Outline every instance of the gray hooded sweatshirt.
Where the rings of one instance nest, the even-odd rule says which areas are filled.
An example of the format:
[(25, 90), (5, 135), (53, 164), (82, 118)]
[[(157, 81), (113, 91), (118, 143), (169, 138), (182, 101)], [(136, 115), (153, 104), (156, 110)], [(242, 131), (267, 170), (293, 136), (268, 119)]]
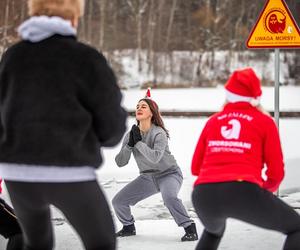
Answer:
[(159, 173), (163, 172), (172, 168), (176, 169), (178, 166), (176, 161), (174, 157), (169, 150), (168, 143), (168, 139), (165, 131), (160, 127), (153, 124), (149, 130), (146, 134), (142, 135), (142, 140), (136, 143), (134, 147), (128, 146), (129, 136), (129, 132), (125, 135), (122, 146), (121, 151), (117, 154), (115, 158), (116, 164), (120, 167), (127, 165), (130, 159), (132, 152), (138, 167), (141, 173)]

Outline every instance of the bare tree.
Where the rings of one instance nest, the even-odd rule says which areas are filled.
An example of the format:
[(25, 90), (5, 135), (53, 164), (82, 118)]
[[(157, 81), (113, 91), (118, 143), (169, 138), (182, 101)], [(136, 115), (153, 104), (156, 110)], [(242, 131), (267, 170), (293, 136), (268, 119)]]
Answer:
[(88, 0), (86, 5), (87, 7), (87, 25), (88, 23), (87, 27), (85, 27), (87, 30), (87, 40), (91, 42), (92, 42), (93, 37), (93, 33), (92, 29), (93, 25), (92, 26), (93, 12), (93, 0)]
[(134, 16), (136, 24), (137, 44), (137, 50), (138, 64), (138, 68), (140, 72), (141, 70), (141, 59), (142, 41), (142, 36), (143, 32), (142, 27), (143, 16), (148, 5), (149, 1), (150, 0), (134, 0), (136, 1), (130, 0), (126, 0), (129, 7), (130, 7), (131, 11)]
[(4, 21), (3, 32), (2, 32), (3, 34), (1, 44), (2, 42), (2, 48), (1, 55), (3, 52), (7, 48), (8, 42), (8, 36), (9, 20), (9, 10), (10, 12), (9, 0), (6, 0), (5, 10), (4, 15)]
[[(246, 10), (246, 4), (244, 0), (242, 0), (241, 3), (239, 10), (239, 15), (235, 23), (234, 30), (234, 39), (236, 40), (240, 40), (243, 25), (242, 20), (244, 19)], [(240, 45), (239, 48), (240, 49), (241, 49)]]
[(102, 50), (104, 45), (104, 40), (106, 19), (106, 0), (99, 0), (100, 2), (99, 6), (100, 8), (100, 27), (99, 42), (99, 46)]
[(167, 52), (169, 48), (169, 44), (171, 33), (174, 20), (174, 17), (177, 6), (177, 0), (172, 0), (172, 6), (170, 10), (170, 14), (167, 30), (166, 41), (165, 45), (165, 49)]
[(23, 20), (24, 20), (27, 15), (27, 10), (26, 5), (27, 7), (27, 2), (23, 0), (22, 0), (20, 5), (21, 5), (20, 19)]
[(156, 18), (155, 3), (154, 1), (156, 0), (150, 0), (150, 7), (148, 19), (147, 32), (148, 47), (147, 56), (148, 68), (148, 72), (150, 72), (151, 71), (153, 67), (154, 51), (154, 37), (156, 25)]

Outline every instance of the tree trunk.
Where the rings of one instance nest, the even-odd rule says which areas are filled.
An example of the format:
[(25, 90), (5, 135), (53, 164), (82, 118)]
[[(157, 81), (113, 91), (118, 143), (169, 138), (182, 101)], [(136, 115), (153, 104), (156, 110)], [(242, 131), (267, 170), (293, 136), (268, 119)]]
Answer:
[(9, 0), (6, 0), (5, 11), (4, 19), (3, 36), (3, 43), (2, 41), (3, 46), (2, 50), (3, 50), (1, 54), (5, 51), (8, 45), (8, 35), (9, 19), (9, 10), (10, 12)]
[[(245, 14), (246, 9), (245, 6), (245, 2), (246, 1), (242, 0), (241, 5), (240, 11), (239, 12), (240, 14), (235, 24), (235, 40), (238, 41), (240, 40), (240, 34), (238, 29), (239, 29), (242, 23), (243, 18)], [(241, 48), (240, 43), (239, 41), (239, 45), (238, 49), (240, 50)]]
[(93, 38), (93, 31), (92, 33), (93, 27), (92, 23), (93, 19), (93, 0), (89, 0), (88, 3), (88, 13), (87, 11), (88, 15), (88, 20), (87, 24), (88, 22), (87, 33), (87, 39), (89, 44), (92, 44)]
[(148, 73), (150, 73), (151, 72), (153, 68), (153, 64), (154, 56), (153, 57), (154, 51), (154, 32), (156, 25), (156, 20), (155, 7), (154, 0), (150, 0), (150, 9), (148, 23), (147, 32), (148, 48), (147, 55), (148, 69)]
[(26, 5), (26, 1), (22, 0), (21, 5), (21, 14), (20, 19), (23, 21), (25, 19), (26, 15), (26, 9), (27, 11)]
[(148, 0), (139, 0), (139, 6), (137, 16), (137, 36), (138, 54), (138, 67), (139, 73), (142, 69), (142, 61), (141, 57), (142, 45), (142, 37), (143, 33), (142, 26), (143, 15), (148, 4)]
[(177, 4), (177, 0), (173, 0), (172, 2), (172, 6), (170, 12), (170, 16), (167, 30), (167, 34), (165, 48), (166, 51), (169, 51), (169, 44), (172, 28), (173, 24), (174, 16), (176, 10)]
[(101, 50), (104, 48), (104, 42), (105, 28), (105, 24), (106, 14), (105, 16), (106, 10), (106, 0), (101, 0), (99, 5), (100, 7), (100, 29), (99, 42), (99, 46)]

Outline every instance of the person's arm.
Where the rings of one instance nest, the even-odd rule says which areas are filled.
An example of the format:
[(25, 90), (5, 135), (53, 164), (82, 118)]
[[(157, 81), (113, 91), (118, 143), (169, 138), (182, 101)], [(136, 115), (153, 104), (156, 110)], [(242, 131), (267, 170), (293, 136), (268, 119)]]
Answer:
[(116, 163), (118, 167), (122, 167), (128, 164), (129, 160), (130, 160), (132, 151), (132, 147), (131, 147), (128, 145), (130, 132), (129, 133), (128, 132), (124, 138), (120, 152), (116, 155), (115, 160)]
[(89, 77), (88, 90), (89, 88), (88, 95), (85, 99), (85, 104), (93, 116), (93, 126), (100, 142), (101, 146), (111, 147), (117, 144), (121, 139), (126, 129), (126, 123), (127, 113), (121, 106), (121, 102), (122, 96), (116, 80), (115, 74), (108, 64), (106, 60), (102, 54), (96, 52), (91, 55), (92, 64), (89, 69), (90, 73)]
[(200, 169), (203, 163), (204, 156), (206, 148), (205, 129), (206, 128), (204, 128), (198, 140), (193, 156), (192, 160), (191, 169), (192, 175), (197, 176), (199, 175)]
[(264, 161), (267, 166), (266, 177), (267, 175), (267, 180), (264, 182), (263, 187), (271, 192), (275, 192), (278, 188), (284, 176), (284, 168), (283, 155), (281, 146), (280, 139), (277, 127), (273, 120), (272, 120), (270, 124), (266, 130), (266, 135), (264, 143)]
[(164, 154), (168, 141), (167, 142), (168, 139), (166, 133), (162, 132), (161, 132), (157, 134), (154, 139), (154, 143), (153, 148), (150, 148), (148, 145), (141, 141), (138, 141), (135, 145), (136, 149), (150, 162), (154, 164), (158, 163), (162, 158)]

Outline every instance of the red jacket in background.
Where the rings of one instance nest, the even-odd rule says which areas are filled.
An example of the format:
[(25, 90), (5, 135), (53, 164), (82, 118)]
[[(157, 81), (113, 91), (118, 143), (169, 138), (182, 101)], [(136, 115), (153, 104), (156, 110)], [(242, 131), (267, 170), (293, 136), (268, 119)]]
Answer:
[[(195, 185), (202, 183), (209, 183), (235, 181), (248, 181), (256, 184), (272, 192), (276, 191), (284, 176), (284, 168), (283, 157), (278, 130), (276, 125), (271, 117), (263, 113), (249, 103), (245, 102), (238, 102), (226, 104), (222, 112), (217, 113), (210, 118), (206, 124), (201, 134), (194, 153), (191, 170), (193, 175), (198, 176)], [(262, 170), (265, 164), (267, 168), (266, 174), (267, 178), (265, 181), (262, 177)]]
[(2, 179), (0, 179), (0, 194), (2, 193), (2, 189), (1, 182), (2, 184)]

